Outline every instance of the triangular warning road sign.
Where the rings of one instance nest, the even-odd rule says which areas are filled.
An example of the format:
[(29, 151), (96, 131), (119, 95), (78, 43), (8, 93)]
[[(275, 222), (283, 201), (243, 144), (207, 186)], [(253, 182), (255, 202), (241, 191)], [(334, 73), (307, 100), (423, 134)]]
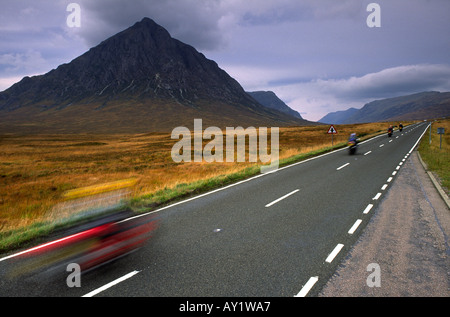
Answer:
[(331, 125), (327, 133), (330, 134), (337, 134), (337, 131), (333, 125)]

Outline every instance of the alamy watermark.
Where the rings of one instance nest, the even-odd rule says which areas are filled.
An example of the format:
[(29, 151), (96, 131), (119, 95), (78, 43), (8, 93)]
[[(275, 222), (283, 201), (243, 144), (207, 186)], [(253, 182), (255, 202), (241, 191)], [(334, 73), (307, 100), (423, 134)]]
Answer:
[(381, 270), (379, 264), (375, 263), (371, 263), (367, 266), (366, 271), (371, 272), (367, 278), (366, 281), (367, 286), (371, 287), (381, 287)]
[[(171, 156), (174, 162), (200, 162), (204, 161), (209, 163), (214, 162), (246, 162), (247, 136), (248, 138), (248, 162), (258, 162), (258, 158), (261, 163), (270, 163), (270, 165), (261, 165), (261, 172), (266, 173), (278, 169), (279, 163), (279, 127), (270, 127), (270, 152), (269, 154), (268, 135), (268, 131), (267, 127), (260, 127), (258, 130), (253, 127), (244, 128), (240, 127), (226, 127), (225, 134), (219, 127), (208, 127), (203, 131), (202, 119), (194, 119), (193, 146), (191, 131), (186, 127), (176, 127), (172, 132), (171, 139), (181, 139), (173, 145), (171, 152)], [(206, 144), (203, 148), (203, 140), (211, 140)], [(224, 156), (224, 135), (225, 137), (225, 159)], [(235, 153), (235, 144), (236, 146), (236, 156)]]
[(77, 27), (77, 28), (81, 27), (81, 6), (77, 3), (71, 3), (66, 7), (66, 11), (71, 12), (67, 17), (66, 22), (67, 26), (72, 28)]
[(366, 20), (366, 22), (367, 26), (371, 28), (376, 27), (381, 27), (381, 8), (379, 4), (377, 3), (369, 3), (366, 9), (367, 12), (371, 12), (368, 16)]
[(67, 276), (66, 281), (67, 286), (71, 288), (74, 287), (81, 287), (81, 269), (79, 264), (75, 263), (71, 263), (67, 265), (66, 271), (71, 273)]

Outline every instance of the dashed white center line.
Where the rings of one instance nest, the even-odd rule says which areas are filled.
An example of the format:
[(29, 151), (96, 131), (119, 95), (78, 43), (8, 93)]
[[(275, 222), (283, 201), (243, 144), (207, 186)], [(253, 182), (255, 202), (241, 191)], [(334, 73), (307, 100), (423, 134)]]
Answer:
[(339, 170), (349, 165), (351, 163), (347, 163), (337, 168), (336, 170)]
[(378, 200), (381, 195), (381, 193), (377, 193), (375, 197), (373, 197), (373, 200)]
[(385, 145), (383, 144), (382, 144), (378, 147), (383, 147)]
[(393, 178), (391, 177), (390, 176), (387, 180), (387, 182), (391, 182)]
[(373, 151), (369, 151), (364, 154), (365, 155), (367, 155), (371, 153)]
[(329, 263), (331, 263), (337, 255), (340, 252), (344, 245), (342, 244), (338, 244), (334, 249), (328, 256), (325, 261)]
[(265, 206), (265, 207), (269, 207), (288, 197), (294, 194), (300, 190), (298, 189), (295, 190), (277, 199), (266, 205)]
[(384, 190), (386, 189), (388, 185), (386, 184), (384, 184), (381, 189)]

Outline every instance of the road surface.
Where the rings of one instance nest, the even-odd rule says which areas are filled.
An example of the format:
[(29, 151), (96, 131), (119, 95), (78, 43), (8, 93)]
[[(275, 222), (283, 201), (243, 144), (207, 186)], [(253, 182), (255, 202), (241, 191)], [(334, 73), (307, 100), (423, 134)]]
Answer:
[[(153, 213), (162, 221), (155, 237), (142, 249), (108, 265), (82, 275), (80, 287), (67, 287), (65, 271), (50, 279), (0, 279), (0, 296), (140, 296), (163, 297), (254, 297), (271, 297), (316, 296), (334, 273), (368, 223), (374, 211), (396, 180), (398, 172), (409, 159), (413, 149), (426, 130), (427, 124), (421, 123), (395, 132), (392, 138), (382, 135), (361, 143), (356, 155), (351, 156), (343, 149), (282, 168), (271, 174), (263, 174), (218, 190), (166, 207)], [(14, 253), (8, 257), (0, 258), (0, 275), (8, 271), (14, 263)]]

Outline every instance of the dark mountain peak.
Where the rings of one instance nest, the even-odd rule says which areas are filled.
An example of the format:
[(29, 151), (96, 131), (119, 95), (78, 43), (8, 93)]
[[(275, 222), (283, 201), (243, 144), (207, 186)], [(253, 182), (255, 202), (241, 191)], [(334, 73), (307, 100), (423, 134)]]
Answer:
[[(130, 27), (103, 41), (69, 63), (62, 65), (44, 75), (24, 79), (0, 94), (0, 111), (11, 113), (10, 119), (14, 121), (13, 111), (20, 112), (23, 120), (28, 121), (38, 116), (40, 122), (47, 120), (48, 116), (59, 117), (63, 116), (62, 111), (69, 111), (74, 120), (93, 111), (88, 119), (95, 125), (95, 118), (102, 115), (101, 111), (115, 111), (118, 120), (133, 127), (133, 121), (125, 123), (123, 113), (132, 119), (136, 114), (136, 109), (140, 109), (139, 120), (142, 120), (142, 113), (153, 114), (157, 111), (160, 118), (173, 118), (172, 123), (178, 125), (190, 116), (199, 118), (207, 117), (239, 122), (241, 125), (248, 117), (252, 124), (259, 121), (298, 124), (303, 123), (290, 116), (265, 108), (247, 94), (236, 80), (231, 77), (213, 61), (208, 59), (193, 47), (171, 37), (168, 31), (149, 18), (145, 18)], [(147, 127), (163, 126), (164, 122), (153, 123)], [(160, 109), (162, 104), (166, 109)]]

